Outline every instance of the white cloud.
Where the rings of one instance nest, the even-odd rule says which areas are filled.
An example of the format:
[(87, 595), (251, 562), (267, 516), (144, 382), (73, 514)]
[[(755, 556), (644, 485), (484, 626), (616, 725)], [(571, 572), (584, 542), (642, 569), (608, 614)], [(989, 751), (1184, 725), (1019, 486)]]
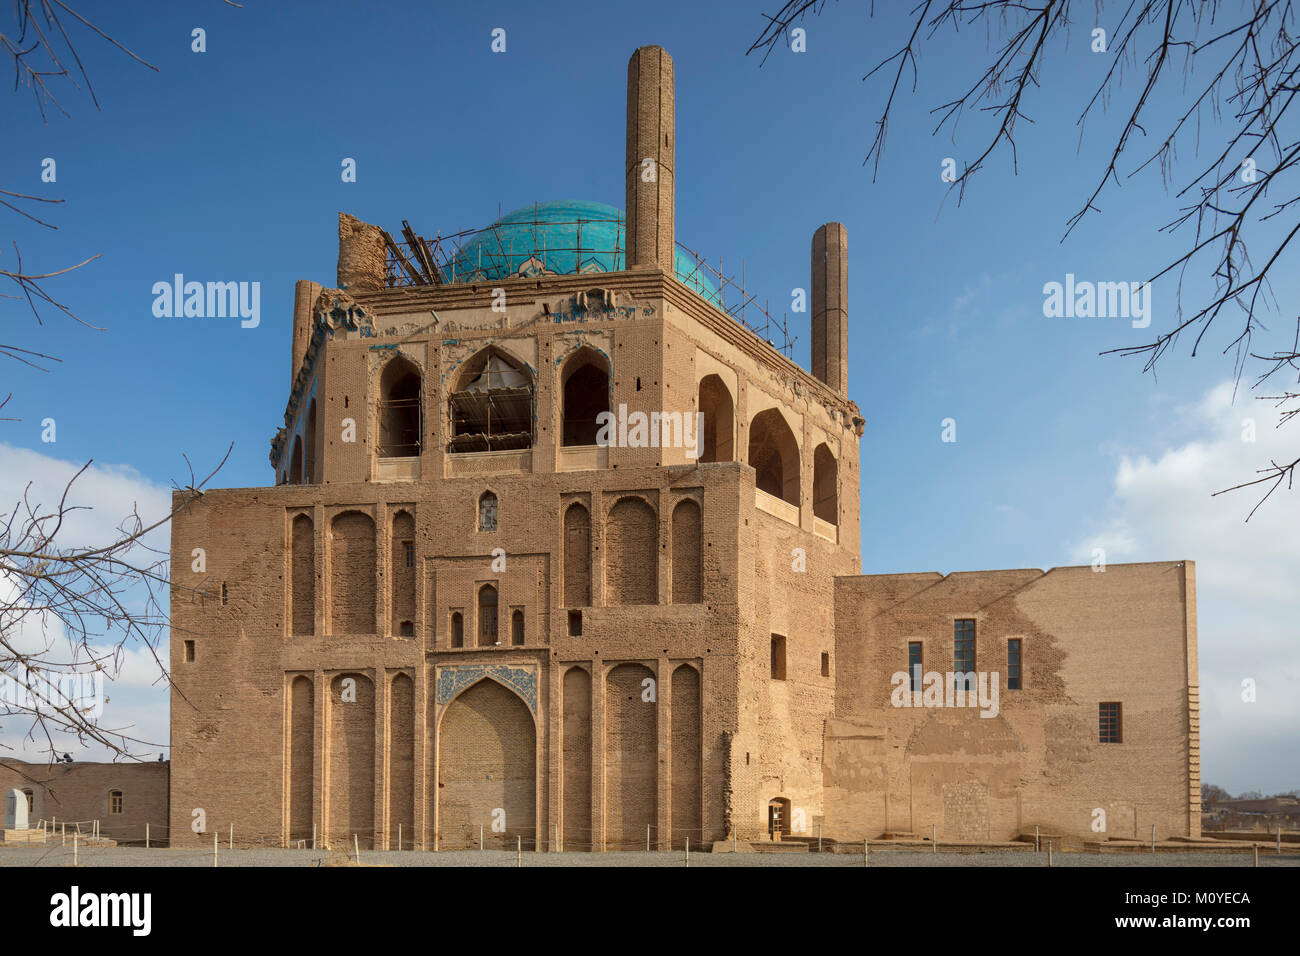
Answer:
[[(170, 490), (150, 481), (129, 465), (92, 463), (73, 483), (66, 499), (67, 512), (54, 544), (60, 550), (106, 545), (119, 537), (123, 522), (135, 511), (147, 525), (167, 515), (171, 506)], [(134, 735), (166, 740), (168, 701), (165, 682), (157, 683), (161, 672), (151, 652), (135, 640), (114, 648), (115, 636), (98, 644), (92, 634), (91, 654), (104, 659), (105, 691), (110, 700), (98, 725), (109, 727), (135, 722), (149, 731)], [(8, 514), (18, 504), (20, 516), (26, 513), (25, 500), (38, 515), (56, 511), (67, 486), (84, 464), (0, 443), (0, 505)], [(5, 638), (20, 652), (39, 653), (46, 661), (61, 664), (87, 660), (85, 648), (76, 653), (61, 621), (54, 614), (13, 614), (14, 607), (22, 608), (23, 581), (0, 573), (0, 606), (10, 610), (0, 621), (6, 628)], [(14, 714), (0, 717), (0, 748), (11, 747), (23, 759), (43, 760), (44, 737), (23, 746), (22, 739), (31, 727), (31, 717)], [(146, 565), (164, 557), (169, 547), (169, 525), (165, 524), (146, 535), (143, 543), (163, 555), (140, 550), (131, 556)], [(105, 759), (110, 755), (100, 747), (82, 751), (76, 741), (65, 735), (56, 736), (57, 749), (71, 752), (80, 759)], [(124, 602), (139, 603), (145, 597), (139, 588), (123, 593)], [(157, 652), (165, 665), (168, 651), (165, 639)]]
[[(1300, 678), (1300, 521), (1300, 489), (1279, 488), (1247, 523), (1246, 517), (1266, 489), (1258, 487), (1216, 496), (1212, 493), (1249, 480), (1271, 460), (1292, 461), (1300, 444), (1300, 422), (1276, 429), (1276, 412), (1246, 391), (1234, 399), (1231, 382), (1213, 387), (1197, 405), (1173, 411), (1181, 427), (1190, 427), (1194, 438), (1144, 454), (1122, 454), (1116, 465), (1111, 509), (1073, 549), (1079, 563), (1090, 562), (1093, 548), (1104, 547), (1108, 562), (1186, 559), (1196, 561), (1203, 779), (1236, 792), (1252, 789), (1270, 792), (1300, 787), (1300, 700), (1293, 690)], [(1241, 681), (1254, 678), (1259, 694), (1255, 704), (1241, 701)], [(1256, 441), (1243, 441), (1243, 419), (1254, 418)]]

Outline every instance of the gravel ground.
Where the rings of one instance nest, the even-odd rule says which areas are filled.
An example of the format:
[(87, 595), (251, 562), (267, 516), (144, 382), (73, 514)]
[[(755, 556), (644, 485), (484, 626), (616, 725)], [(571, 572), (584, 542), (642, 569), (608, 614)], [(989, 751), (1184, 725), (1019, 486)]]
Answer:
[[(1252, 867), (1253, 856), (1244, 849), (1238, 853), (1182, 852), (1098, 854), (1071, 852), (1053, 854), (1054, 867)], [(954, 853), (871, 849), (870, 867), (988, 866), (1047, 867), (1047, 852), (997, 851)], [(123, 847), (78, 849), (80, 866), (137, 866), (212, 867), (212, 850)], [(862, 867), (860, 854), (773, 853), (691, 853), (690, 866), (721, 867), (750, 866), (769, 867)], [(468, 866), (503, 867), (516, 865), (516, 853), (502, 850), (425, 852), (361, 851), (364, 865), (403, 866)], [(682, 852), (547, 853), (523, 853), (522, 864), (527, 867), (554, 866), (679, 867), (685, 864)], [(223, 846), (218, 853), (218, 866), (307, 867), (350, 862), (350, 853), (269, 848), (227, 850)], [(0, 847), (0, 867), (27, 866), (67, 866), (74, 860), (72, 847)], [(1300, 866), (1300, 852), (1285, 853), (1279, 858), (1272, 850), (1260, 853), (1259, 866)]]

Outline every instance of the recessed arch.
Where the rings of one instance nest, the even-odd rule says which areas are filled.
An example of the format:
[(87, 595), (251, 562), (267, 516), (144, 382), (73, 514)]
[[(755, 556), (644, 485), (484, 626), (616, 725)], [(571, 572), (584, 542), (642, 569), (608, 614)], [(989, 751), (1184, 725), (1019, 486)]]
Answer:
[[(477, 841), (480, 825), (487, 838), (514, 849), (517, 837), (527, 846), (536, 838), (536, 727), (528, 705), (518, 693), (487, 675), (461, 690), (443, 709), (437, 726), (438, 768), (437, 793), (440, 846), (471, 846)], [(493, 827), (495, 815), (503, 826)]]
[(798, 441), (782, 413), (777, 408), (769, 408), (757, 414), (750, 424), (747, 462), (756, 471), (756, 486), (761, 490), (796, 506), (800, 505), (800, 455)]
[(590, 514), (583, 504), (574, 501), (565, 511), (563, 525), (564, 530), (563, 547), (564, 603), (565, 607), (585, 607), (591, 604), (591, 529)]
[(346, 511), (334, 516), (330, 524), (330, 615), (330, 634), (374, 634), (376, 625), (376, 556), (375, 523), (369, 515), (359, 511)]
[(415, 521), (413, 515), (405, 509), (400, 509), (393, 516), (391, 524), (389, 588), (390, 586), (390, 632), (400, 636), (414, 636), (403, 634), (403, 622), (413, 623), (415, 615), (416, 568), (415, 549)]
[(573, 666), (564, 672), (562, 687), (562, 757), (563, 845), (566, 850), (593, 850), (592, 813), (592, 738), (592, 684), (590, 672), (580, 666)]
[(683, 845), (688, 838), (696, 846), (703, 842), (702, 706), (700, 672), (690, 664), (680, 664), (671, 673), (671, 715), (670, 738), (671, 764), (671, 822), (673, 847)]
[(291, 611), (290, 618), (292, 635), (311, 635), (315, 633), (315, 549), (314, 526), (311, 516), (300, 512), (293, 518), (291, 530), (291, 571), (290, 594)]
[(605, 604), (610, 605), (649, 605), (658, 603), (658, 518), (654, 508), (642, 497), (628, 496), (619, 499), (610, 510), (606, 523), (605, 536)]
[(658, 738), (658, 706), (646, 692), (655, 675), (647, 666), (637, 663), (623, 663), (610, 670), (605, 679), (605, 841), (609, 849), (632, 849), (645, 847), (647, 828), (657, 824), (659, 743)]
[(378, 457), (414, 457), (420, 455), (422, 427), (422, 376), (418, 367), (408, 358), (399, 354), (389, 360), (381, 371), (378, 404), (379, 436)]
[(288, 794), (289, 835), (291, 841), (310, 839), (313, 833), (314, 811), (314, 793), (313, 774), (315, 750), (314, 684), (311, 678), (298, 674), (292, 679), (290, 687), (289, 741)]
[(702, 601), (702, 525), (700, 504), (692, 499), (684, 499), (677, 504), (673, 511), (671, 524), (672, 544), (671, 566), (672, 588), (672, 604), (698, 603)]
[(306, 422), (306, 435), (304, 461), (304, 481), (309, 484), (319, 484), (321, 479), (318, 466), (317, 437), (318, 425), (317, 417), (318, 413), (316, 400), (313, 396), (309, 406)]
[(814, 454), (813, 503), (814, 516), (831, 524), (838, 524), (838, 476), (836, 459), (825, 442), (816, 447)]
[(375, 833), (374, 771), (375, 743), (375, 693), (372, 678), (356, 672), (337, 675), (329, 684), (327, 752), (328, 756), (329, 846), (342, 847), (356, 841), (359, 846), (373, 849)]
[(699, 385), (698, 407), (704, 418), (703, 433), (700, 437), (700, 462), (732, 461), (735, 457), (734, 436), (734, 402), (731, 394), (721, 377), (715, 374), (704, 376)]
[(292, 448), (288, 478), (288, 483), (293, 484), (299, 484), (303, 483), (303, 459), (302, 442), (300, 436), (295, 436), (293, 443)]
[(577, 348), (565, 361), (560, 378), (562, 396), (561, 419), (561, 445), (566, 446), (587, 446), (597, 444), (598, 420), (601, 414), (610, 412), (610, 392), (611, 368), (608, 359), (598, 351), (588, 346)]

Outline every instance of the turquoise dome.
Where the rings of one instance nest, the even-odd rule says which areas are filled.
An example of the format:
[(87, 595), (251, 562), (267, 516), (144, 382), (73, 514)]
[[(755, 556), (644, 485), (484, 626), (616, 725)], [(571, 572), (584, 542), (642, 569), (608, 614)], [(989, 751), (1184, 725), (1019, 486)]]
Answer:
[[(457, 283), (499, 279), (519, 275), (598, 273), (625, 270), (625, 220), (622, 210), (599, 202), (567, 200), (533, 204), (505, 215), (491, 227), (476, 234), (444, 267), (445, 280)], [(714, 304), (720, 303), (716, 286), (685, 252), (675, 248), (675, 274), (680, 281)]]

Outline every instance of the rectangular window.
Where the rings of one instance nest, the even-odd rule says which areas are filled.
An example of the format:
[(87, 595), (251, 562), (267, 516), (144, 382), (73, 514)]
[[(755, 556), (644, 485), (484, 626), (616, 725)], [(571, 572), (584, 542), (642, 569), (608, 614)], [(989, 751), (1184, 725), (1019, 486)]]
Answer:
[(922, 690), (922, 675), (923, 665), (922, 642), (908, 642), (908, 671), (910, 679), (910, 688), (913, 692)]
[(582, 612), (579, 610), (570, 610), (568, 614), (568, 630), (569, 636), (582, 636)]
[(1122, 705), (1118, 702), (1104, 702), (1099, 704), (1099, 739), (1101, 743), (1122, 743)]
[(403, 541), (404, 566), (407, 568), (413, 568), (415, 563), (414, 560), (414, 545), (413, 541)]
[(822, 652), (821, 657), (821, 677), (830, 677), (830, 656), (828, 652)]
[(1008, 654), (1007, 661), (1007, 686), (1009, 690), (1016, 690), (1021, 689), (1021, 639), (1009, 639), (1007, 643)]
[(183, 658), (184, 662), (194, 662), (195, 658), (195, 642), (192, 640), (185, 640), (183, 647)]
[(771, 637), (771, 679), (786, 681), (786, 637), (774, 634)]
[(110, 794), (110, 814), (121, 814), (123, 810), (123, 795), (121, 791), (112, 791)]
[(976, 663), (975, 656), (975, 621), (971, 619), (954, 620), (954, 637), (953, 670), (955, 674), (959, 675), (955, 682), (955, 687), (963, 687), (967, 690), (974, 690), (973, 678), (969, 676), (975, 672)]

